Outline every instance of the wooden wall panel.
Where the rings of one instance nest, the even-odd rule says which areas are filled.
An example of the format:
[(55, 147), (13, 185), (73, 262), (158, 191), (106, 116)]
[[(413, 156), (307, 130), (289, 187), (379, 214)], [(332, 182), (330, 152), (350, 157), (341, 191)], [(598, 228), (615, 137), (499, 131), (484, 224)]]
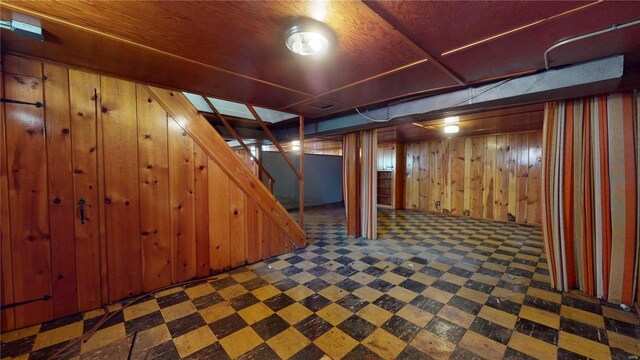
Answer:
[[(20, 104), (5, 104), (6, 119), (9, 197), (14, 302), (18, 302), (41, 298), (52, 293), (47, 173), (44, 109)], [(42, 64), (31, 60), (11, 58), (16, 61), (5, 61), (4, 70), (12, 75), (4, 78), (4, 89), (6, 98), (30, 102), (43, 102)], [(52, 301), (37, 301), (26, 305), (15, 308), (15, 326), (20, 327), (36, 322), (44, 321), (52, 317)]]
[(394, 197), (396, 209), (404, 209), (406, 205), (405, 204), (405, 197), (406, 175), (406, 165), (405, 161), (406, 157), (406, 145), (399, 143), (396, 146), (396, 150), (394, 162), (396, 171), (395, 176), (395, 197)]
[(441, 198), (442, 196), (442, 211), (446, 213), (451, 213), (451, 192), (452, 188), (451, 169), (451, 143), (448, 141), (443, 141), (441, 147), (441, 151), (442, 151), (440, 159), (441, 163), (442, 185)]
[(495, 197), (494, 214), (496, 219), (508, 219), (509, 187), (509, 176), (510, 158), (509, 135), (500, 135), (496, 137), (495, 185), (494, 190)]
[(471, 183), (471, 175), (472, 153), (472, 142), (470, 137), (465, 140), (465, 150), (464, 179), (464, 190), (464, 215), (470, 216), (471, 209), (471, 193), (470, 189)]
[(494, 219), (495, 192), (496, 164), (496, 136), (487, 136), (486, 140), (485, 161), (484, 165), (483, 198), (483, 213), (482, 217), (488, 219)]
[(69, 113), (69, 87), (68, 70), (63, 67), (45, 63), (43, 68), (46, 84), (44, 88), (44, 98), (47, 104), (45, 111), (45, 117), (47, 153), (49, 207), (49, 222), (51, 245), (53, 313), (53, 317), (60, 317), (78, 312), (78, 297), (76, 265), (76, 252), (74, 226), (74, 216), (75, 208), (73, 190), (73, 178), (71, 158), (71, 130)]
[(402, 143), (388, 143), (378, 144), (378, 158), (377, 171), (391, 171), (391, 201), (390, 206), (394, 209), (400, 209), (404, 208), (404, 201), (405, 195), (404, 190), (405, 172), (404, 147)]
[(271, 220), (266, 213), (262, 212), (262, 218), (261, 222), (262, 226), (262, 236), (261, 241), (262, 243), (261, 248), (262, 252), (261, 254), (263, 260), (272, 256), (271, 243), (271, 225), (272, 221)]
[[(6, 133), (6, 127), (4, 103), (0, 103), (0, 253), (0, 278), (2, 291), (0, 295), (0, 302), (3, 304), (13, 303), (13, 290), (11, 248), (10, 226), (9, 213), (9, 192), (7, 162)], [(15, 327), (14, 308), (6, 309), (0, 311), (0, 331), (4, 332)], [(4, 73), (2, 65), (0, 63), (0, 97), (4, 97)]]
[(509, 134), (509, 157), (508, 184), (512, 185), (508, 187), (508, 204), (507, 206), (508, 210), (507, 217), (509, 221), (516, 221), (517, 205), (517, 182), (518, 164), (519, 160), (518, 155), (518, 134)]
[(262, 211), (251, 199), (247, 198), (245, 206), (247, 210), (246, 227), (247, 234), (246, 235), (247, 239), (246, 244), (247, 245), (246, 252), (246, 258), (248, 263), (254, 263), (260, 260), (262, 256), (262, 244), (263, 246), (262, 235), (263, 229), (262, 222), (263, 216)]
[(419, 199), (416, 205), (420, 208), (423, 208), (431, 210), (430, 207), (431, 201), (430, 201), (432, 189), (433, 189), (432, 185), (433, 178), (431, 178), (432, 172), (430, 168), (431, 151), (430, 147), (431, 143), (419, 143), (413, 150), (417, 152), (414, 155), (414, 173), (417, 168), (418, 184), (413, 188), (418, 190)]
[(405, 208), (410, 209), (415, 209), (416, 207), (413, 203), (414, 199), (413, 194), (414, 196), (413, 188), (414, 182), (417, 182), (417, 178), (413, 176), (413, 151), (414, 144), (408, 142), (405, 146)]
[[(2, 97), (31, 102), (41, 101), (47, 105), (43, 108), (26, 105), (3, 105), (0, 144), (0, 187), (1, 303), (5, 304), (53, 295), (51, 301), (38, 301), (2, 312), (2, 332), (74, 313), (95, 309), (105, 304), (195, 277), (200, 277), (292, 250), (295, 243), (304, 247), (304, 231), (274, 197), (244, 165), (219, 136), (183, 97), (174, 104), (174, 93), (140, 84), (14, 56), (6, 56), (1, 64), (11, 77), (2, 76)], [(84, 203), (84, 222), (78, 205), (81, 199)]]
[(210, 252), (210, 262), (212, 271), (221, 271), (230, 268), (230, 261), (229, 224), (229, 187), (230, 180), (220, 167), (211, 159), (208, 160), (209, 206), (209, 230)]
[(209, 218), (208, 213), (209, 209), (208, 178), (208, 157), (204, 151), (196, 144), (194, 144), (194, 177), (195, 199), (195, 238), (196, 244), (196, 276), (200, 277), (209, 275), (210, 271), (209, 238)]
[(518, 160), (516, 178), (517, 178), (516, 189), (516, 222), (527, 222), (528, 180), (528, 174), (530, 161), (529, 160), (529, 137), (527, 133), (518, 134), (518, 152), (517, 156)]
[(483, 217), (484, 199), (484, 174), (486, 142), (486, 137), (475, 137), (471, 139), (471, 171), (470, 178), (471, 182), (470, 187), (471, 205), (470, 212), (470, 216), (475, 217)]
[(451, 176), (450, 174), (451, 182), (451, 213), (457, 215), (464, 215), (465, 181), (465, 140), (458, 138), (450, 141), (451, 151)]
[(102, 304), (102, 290), (100, 248), (100, 225), (98, 187), (97, 141), (97, 91), (100, 87), (100, 80), (98, 75), (80, 71), (69, 70), (69, 100), (72, 141), (72, 149), (74, 206), (82, 199), (85, 203), (84, 208), (85, 219), (83, 223), (79, 215), (79, 209), (74, 210), (74, 224), (76, 248), (76, 260), (78, 291), (78, 305), (80, 312), (98, 307)]
[[(506, 134), (406, 144), (406, 165), (407, 169), (405, 196), (407, 207), (428, 211), (449, 213), (474, 217), (522, 223), (540, 224), (539, 196), (540, 178), (541, 132)], [(437, 209), (435, 201), (441, 201), (441, 206)]]
[(138, 149), (136, 103), (136, 88), (134, 83), (109, 77), (101, 76), (101, 105), (102, 133), (104, 157), (104, 178), (107, 264), (108, 280), (108, 296), (110, 301), (124, 298), (142, 292), (142, 263), (141, 259), (138, 163)]
[(171, 223), (169, 201), (169, 173), (167, 128), (168, 120), (166, 111), (152, 98), (144, 86), (136, 85), (137, 99), (138, 133), (139, 182), (140, 200), (140, 221), (141, 235), (143, 291), (149, 291), (172, 283), (172, 263)]
[(245, 221), (247, 216), (246, 213), (245, 195), (235, 183), (230, 183), (229, 190), (229, 227), (230, 231), (229, 235), (230, 249), (230, 261), (231, 267), (237, 267), (245, 264), (246, 256), (245, 258), (246, 240), (246, 225)]
[(541, 174), (542, 150), (542, 134), (538, 132), (528, 134), (529, 140), (529, 145), (528, 149), (529, 153), (529, 175), (527, 179), (528, 198), (527, 201), (527, 221), (531, 223), (541, 223), (540, 206)]
[(168, 130), (170, 181), (171, 232), (174, 251), (174, 269), (173, 282), (185, 281), (195, 277), (196, 273), (195, 213), (194, 182), (194, 160), (193, 141), (174, 120), (170, 119), (168, 123)]

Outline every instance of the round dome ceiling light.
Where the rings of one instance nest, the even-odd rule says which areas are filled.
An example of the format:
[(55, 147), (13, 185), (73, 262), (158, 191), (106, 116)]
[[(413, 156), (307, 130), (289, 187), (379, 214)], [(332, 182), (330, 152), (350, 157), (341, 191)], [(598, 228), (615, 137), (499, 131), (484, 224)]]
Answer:
[(446, 125), (444, 129), (444, 133), (452, 134), (454, 133), (458, 133), (459, 131), (459, 126), (457, 125)]
[(318, 55), (324, 53), (328, 49), (335, 37), (332, 31), (324, 23), (307, 20), (301, 24), (292, 26), (285, 34), (286, 44), (287, 48), (293, 52), (300, 55), (307, 56)]

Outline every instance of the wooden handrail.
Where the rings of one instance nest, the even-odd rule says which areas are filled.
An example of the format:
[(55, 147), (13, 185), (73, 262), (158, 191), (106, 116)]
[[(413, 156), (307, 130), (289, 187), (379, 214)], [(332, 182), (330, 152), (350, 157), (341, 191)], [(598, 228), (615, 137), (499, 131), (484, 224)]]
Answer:
[(246, 104), (246, 105), (255, 118), (256, 120), (272, 142), (276, 147), (285, 160), (289, 165), (299, 179), (299, 180), (303, 180), (303, 175), (295, 166), (286, 154), (283, 148), (269, 129), (266, 124), (257, 113), (253, 107), (253, 106)]
[(244, 142), (237, 132), (231, 126), (226, 119), (216, 108), (211, 102), (208, 98), (203, 96), (208, 105), (209, 105), (216, 115), (221, 121), (225, 127), (247, 152), (248, 154), (258, 166), (261, 172), (265, 174), (269, 179), (269, 188), (272, 193), (275, 180), (269, 172), (264, 167), (261, 160), (255, 157), (248, 147)]

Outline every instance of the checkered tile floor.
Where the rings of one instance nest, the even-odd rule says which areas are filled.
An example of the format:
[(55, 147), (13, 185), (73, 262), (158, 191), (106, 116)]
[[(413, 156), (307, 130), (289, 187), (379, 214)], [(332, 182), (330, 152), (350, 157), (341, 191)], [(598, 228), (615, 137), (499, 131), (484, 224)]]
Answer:
[[(380, 241), (347, 239), (343, 222), (344, 210), (340, 208), (321, 208), (305, 213), (310, 244), (307, 248), (222, 274), (212, 281), (185, 288), (177, 288), (157, 294), (120, 312), (86, 342), (71, 348), (64, 358), (100, 359), (111, 358), (126, 359), (131, 348), (133, 359), (223, 359), (230, 358), (253, 359), (421, 359), (551, 359), (555, 358), (634, 359), (640, 357), (640, 325), (634, 314), (621, 311), (618, 307), (573, 293), (561, 294), (549, 288), (547, 264), (543, 255), (540, 229), (523, 226), (416, 212), (381, 210), (379, 217)], [(93, 326), (103, 313), (98, 310), (2, 334), (2, 358), (43, 359)]]

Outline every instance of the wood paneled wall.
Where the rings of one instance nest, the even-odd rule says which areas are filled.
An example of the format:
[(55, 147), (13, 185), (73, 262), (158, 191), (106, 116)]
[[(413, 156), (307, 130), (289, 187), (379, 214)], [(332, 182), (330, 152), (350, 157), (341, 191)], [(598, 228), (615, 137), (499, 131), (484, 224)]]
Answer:
[(383, 143), (378, 145), (378, 171), (387, 170), (392, 170), (392, 194), (391, 207), (395, 209), (400, 209), (404, 208), (405, 193), (404, 189), (405, 177), (405, 147), (402, 143)]
[[(192, 134), (195, 109), (181, 108), (186, 116), (170, 111), (154, 97), (153, 90), (145, 85), (15, 56), (4, 56), (2, 90), (6, 98), (45, 103), (45, 108), (7, 103), (4, 107), (0, 140), (0, 200), (2, 267), (2, 304), (53, 296), (50, 301), (39, 301), (2, 311), (2, 331), (8, 330), (99, 307), (103, 304), (289, 251), (295, 246), (304, 246), (304, 233), (267, 190), (209, 125), (202, 118), (198, 135)], [(83, 222), (78, 203), (85, 202)]]
[(407, 209), (416, 209), (482, 218), (541, 225), (540, 204), (542, 132), (527, 132), (422, 142), (406, 144), (406, 181), (405, 200)]

